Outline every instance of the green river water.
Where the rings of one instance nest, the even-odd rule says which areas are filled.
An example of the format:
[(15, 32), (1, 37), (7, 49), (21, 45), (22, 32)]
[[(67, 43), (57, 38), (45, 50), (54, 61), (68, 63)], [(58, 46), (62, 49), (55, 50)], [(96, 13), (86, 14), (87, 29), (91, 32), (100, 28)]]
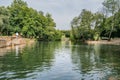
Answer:
[(76, 44), (69, 42), (38, 42), (24, 46), (16, 46), (13, 48), (1, 48), (0, 51), (0, 80), (109, 80), (111, 79), (120, 80), (120, 45), (115, 45), (91, 44)]

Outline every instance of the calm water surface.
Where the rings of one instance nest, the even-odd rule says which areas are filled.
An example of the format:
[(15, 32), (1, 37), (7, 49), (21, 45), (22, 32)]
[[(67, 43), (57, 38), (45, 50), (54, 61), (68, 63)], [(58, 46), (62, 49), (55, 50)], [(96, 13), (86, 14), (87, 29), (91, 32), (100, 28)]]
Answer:
[(116, 45), (102, 45), (98, 44), (94, 45), (80, 44), (72, 44), (69, 42), (36, 42), (36, 43), (22, 47), (20, 46), (16, 46), (13, 50), (12, 48), (8, 49), (0, 49), (0, 80), (106, 80), (116, 78), (120, 80), (120, 46)]

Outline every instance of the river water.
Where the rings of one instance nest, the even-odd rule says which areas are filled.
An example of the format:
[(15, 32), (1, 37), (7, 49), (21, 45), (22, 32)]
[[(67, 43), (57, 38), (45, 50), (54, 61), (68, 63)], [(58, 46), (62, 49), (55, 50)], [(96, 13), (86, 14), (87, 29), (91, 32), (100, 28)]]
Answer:
[(69, 42), (36, 42), (36, 43), (28, 45), (22, 47), (18, 46), (13, 47), (15, 48), (5, 49), (0, 49), (0, 80), (108, 80), (112, 79), (110, 80), (116, 79), (114, 80), (120, 79), (120, 46), (118, 45), (108, 45), (96, 44), (92, 45), (84, 44), (77, 44)]

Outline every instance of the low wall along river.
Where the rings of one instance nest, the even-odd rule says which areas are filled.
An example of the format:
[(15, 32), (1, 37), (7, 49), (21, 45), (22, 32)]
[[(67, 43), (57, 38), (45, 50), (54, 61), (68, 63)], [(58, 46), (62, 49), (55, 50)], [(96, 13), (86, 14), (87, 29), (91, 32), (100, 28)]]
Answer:
[(0, 39), (0, 48), (4, 47), (18, 45), (27, 43), (25, 42), (28, 41), (27, 39), (19, 37), (13, 36), (1, 36)]

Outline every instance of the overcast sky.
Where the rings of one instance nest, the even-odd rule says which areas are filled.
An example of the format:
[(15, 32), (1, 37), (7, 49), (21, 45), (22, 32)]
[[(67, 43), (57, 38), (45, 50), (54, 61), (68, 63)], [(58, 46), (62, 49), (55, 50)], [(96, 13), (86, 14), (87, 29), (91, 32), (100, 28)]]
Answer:
[[(102, 8), (102, 2), (105, 0), (23, 0), (27, 2), (28, 6), (38, 10), (39, 11), (43, 11), (45, 13), (50, 12), (48, 13), (52, 14), (52, 16), (54, 20), (56, 23), (56, 27), (59, 29), (70, 29), (70, 23), (74, 17), (79, 15), (82, 9), (86, 9), (92, 11), (92, 12), (96, 12)], [(0, 0), (0, 6), (6, 6), (10, 5), (13, 0)]]

